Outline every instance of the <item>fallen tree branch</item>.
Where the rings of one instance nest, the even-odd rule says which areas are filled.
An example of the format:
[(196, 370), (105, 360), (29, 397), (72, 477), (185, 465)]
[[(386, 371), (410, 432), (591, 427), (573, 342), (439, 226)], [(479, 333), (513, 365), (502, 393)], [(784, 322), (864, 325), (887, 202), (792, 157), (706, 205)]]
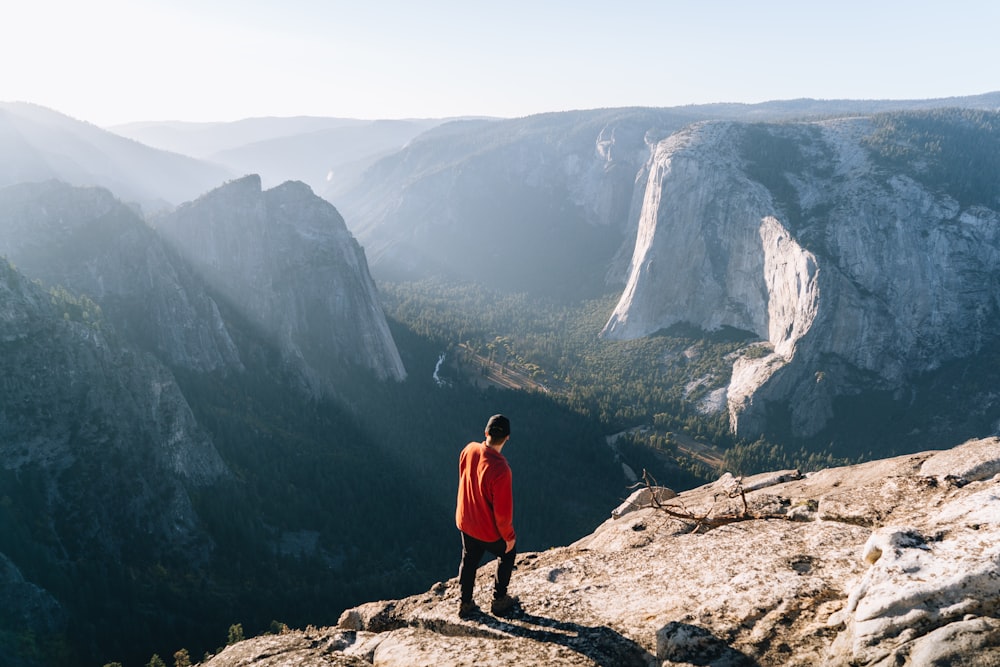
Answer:
[[(632, 488), (637, 488), (643, 485), (650, 490), (650, 506), (689, 527), (691, 532), (707, 531), (721, 526), (743, 521), (763, 519), (788, 519), (784, 514), (764, 513), (751, 513), (742, 482), (743, 478), (736, 478), (734, 486), (723, 493), (718, 493), (713, 496), (713, 503), (706, 512), (699, 514), (686, 507), (679, 498), (672, 498), (669, 502), (661, 501), (655, 490), (659, 488), (651, 474), (644, 468), (642, 476), (644, 482), (635, 484)], [(741, 498), (742, 508), (739, 512), (728, 512), (713, 515), (717, 500), (722, 494), (730, 499)]]

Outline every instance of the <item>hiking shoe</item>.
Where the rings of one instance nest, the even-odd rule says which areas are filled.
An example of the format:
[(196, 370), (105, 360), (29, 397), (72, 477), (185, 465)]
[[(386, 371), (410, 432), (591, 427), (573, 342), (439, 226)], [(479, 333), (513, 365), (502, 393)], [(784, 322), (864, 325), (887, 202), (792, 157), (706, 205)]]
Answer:
[(491, 605), (491, 613), (496, 616), (506, 616), (513, 612), (515, 607), (518, 603), (518, 599), (509, 595), (505, 595), (494, 599)]
[(458, 616), (463, 619), (468, 619), (480, 613), (480, 609), (473, 600), (468, 602), (461, 602), (458, 611)]

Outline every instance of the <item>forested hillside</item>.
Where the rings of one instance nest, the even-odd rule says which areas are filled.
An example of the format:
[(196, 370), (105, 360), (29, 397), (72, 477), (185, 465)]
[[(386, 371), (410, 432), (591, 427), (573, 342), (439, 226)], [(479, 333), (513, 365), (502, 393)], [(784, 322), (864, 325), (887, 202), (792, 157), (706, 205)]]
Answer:
[[(767, 345), (748, 332), (731, 329), (708, 332), (680, 324), (649, 337), (626, 341), (605, 340), (594, 334), (614, 306), (615, 295), (576, 303), (558, 302), (525, 294), (504, 293), (473, 285), (459, 286), (430, 280), (416, 283), (382, 281), (379, 286), (388, 316), (405, 323), (448, 354), (442, 370), (461, 385), (482, 372), (482, 358), (531, 376), (550, 400), (601, 423), (606, 434), (629, 431), (619, 442), (627, 460), (638, 472), (645, 466), (669, 487), (688, 488), (697, 481), (714, 478), (722, 469), (744, 474), (793, 467), (808, 470), (921, 450), (943, 440), (956, 442), (997, 429), (994, 393), (988, 389), (1000, 382), (1000, 344), (994, 341), (970, 357), (951, 362), (915, 378), (911, 392), (904, 397), (876, 389), (839, 400), (840, 409), (853, 417), (811, 438), (794, 438), (777, 417), (773, 435), (739, 438), (731, 432), (722, 397), (736, 356), (757, 357), (767, 353)], [(696, 456), (700, 445), (715, 448), (722, 463), (711, 464)], [(479, 363), (470, 360), (466, 350), (478, 352)]]

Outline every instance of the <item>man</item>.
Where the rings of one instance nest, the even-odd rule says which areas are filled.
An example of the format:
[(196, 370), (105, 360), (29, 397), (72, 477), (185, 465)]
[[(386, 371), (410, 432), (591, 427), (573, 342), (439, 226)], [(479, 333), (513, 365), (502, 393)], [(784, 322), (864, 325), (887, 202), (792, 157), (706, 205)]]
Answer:
[(459, 575), (461, 594), (459, 617), (466, 618), (475, 615), (479, 610), (473, 599), (476, 571), (484, 554), (488, 551), (500, 558), (496, 574), (491, 612), (501, 617), (514, 610), (517, 600), (506, 593), (514, 566), (516, 537), (513, 524), (512, 476), (510, 467), (501, 452), (510, 437), (510, 422), (503, 414), (497, 414), (490, 417), (485, 430), (485, 441), (469, 443), (462, 451), (459, 461), (459, 480), (456, 513), (456, 524), (461, 533), (463, 547)]

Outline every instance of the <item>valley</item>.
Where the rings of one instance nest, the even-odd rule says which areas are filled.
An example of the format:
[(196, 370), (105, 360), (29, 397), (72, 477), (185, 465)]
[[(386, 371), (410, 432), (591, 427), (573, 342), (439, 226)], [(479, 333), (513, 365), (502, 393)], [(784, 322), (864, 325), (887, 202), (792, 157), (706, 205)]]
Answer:
[[(453, 522), (456, 456), (493, 412), (510, 415), (519, 545), (540, 553), (586, 536), (621, 502), (642, 469), (677, 492), (692, 489), (721, 475), (854, 464), (995, 435), (1000, 418), (1000, 189), (995, 178), (1000, 142), (997, 94), (966, 99), (902, 104), (800, 101), (660, 109), (597, 109), (520, 118), (359, 124), (317, 119), (201, 127), (159, 134), (165, 146), (201, 146), (198, 157), (163, 153), (43, 109), (7, 104), (0, 126), (7, 162), (0, 188), (0, 585), (34, 594), (0, 598), (0, 663), (17, 667), (120, 663), (133, 667), (183, 648), (197, 656), (217, 651), (235, 623), (252, 636), (273, 627), (331, 624), (350, 605), (417, 594), (454, 575), (458, 553)], [(341, 151), (336, 182), (316, 192), (324, 151)], [(48, 127), (81, 139), (62, 151)]]
[(520, 366), (517, 361), (505, 356), (499, 361), (491, 350), (488, 356), (475, 352), (467, 343), (460, 343), (452, 353), (452, 357), (448, 362), (448, 367), (457, 374), (461, 382), (480, 389), (490, 387), (515, 391), (529, 391), (547, 393), (560, 391), (561, 387), (551, 382), (543, 382), (536, 378), (541, 373), (538, 367), (530, 368)]
[[(560, 394), (566, 390), (566, 385), (536, 380), (529, 374), (545, 376), (539, 367), (533, 365), (529, 368), (521, 367), (506, 357), (497, 362), (495, 355), (486, 356), (476, 353), (466, 343), (457, 345), (453, 360), (448, 365), (458, 376), (460, 382), (481, 389), (492, 387), (497, 389)], [(722, 451), (713, 445), (701, 442), (683, 432), (675, 433), (671, 432), (668, 437), (680, 455), (691, 459), (705, 466), (708, 471), (721, 471), (725, 463)], [(668, 435), (664, 433), (651, 433), (651, 426), (639, 426), (622, 433), (608, 436), (609, 443), (626, 433), (646, 437)]]

